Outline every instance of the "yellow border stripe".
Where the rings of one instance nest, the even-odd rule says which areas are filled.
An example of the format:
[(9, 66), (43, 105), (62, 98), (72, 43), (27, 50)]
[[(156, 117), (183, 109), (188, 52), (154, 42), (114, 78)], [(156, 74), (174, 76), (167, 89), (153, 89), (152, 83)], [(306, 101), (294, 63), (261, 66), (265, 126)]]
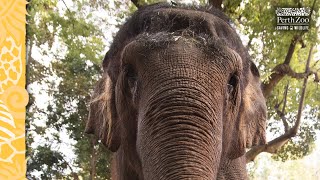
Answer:
[(25, 149), (25, 107), (28, 102), (28, 94), (25, 88), (25, 57), (26, 7), (26, 0), (0, 0), (0, 180), (16, 180), (25, 179), (26, 170)]

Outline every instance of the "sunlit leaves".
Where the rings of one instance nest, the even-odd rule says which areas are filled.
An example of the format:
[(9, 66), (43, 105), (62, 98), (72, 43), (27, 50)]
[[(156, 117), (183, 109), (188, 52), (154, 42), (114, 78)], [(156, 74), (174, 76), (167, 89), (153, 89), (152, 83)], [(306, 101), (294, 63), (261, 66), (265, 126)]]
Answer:
[[(259, 0), (238, 2), (234, 1), (230, 2), (228, 0), (223, 2), (225, 7), (224, 11), (233, 19), (241, 32), (249, 38), (249, 50), (254, 62), (258, 65), (263, 81), (267, 81), (275, 66), (284, 62), (290, 44), (294, 36), (303, 33), (298, 31), (275, 31), (276, 21), (276, 16), (275, 11), (277, 7), (312, 7), (314, 1), (310, 0), (301, 2), (297, 1), (288, 1), (284, 0), (278, 1), (265, 1)], [(312, 149), (311, 147), (315, 137), (315, 131), (319, 129), (318, 113), (319, 105), (319, 96), (318, 84), (313, 82), (314, 76), (309, 77), (305, 103), (306, 107), (303, 114), (304, 117), (302, 126), (297, 137), (281, 149), (278, 154), (273, 158), (284, 160), (292, 158), (299, 158), (309, 153)], [(303, 79), (296, 79), (289, 77), (285, 77), (280, 82), (273, 90), (271, 95), (267, 100), (269, 121), (268, 122), (268, 128), (274, 136), (274, 138), (284, 133), (284, 129), (281, 119), (276, 112), (274, 106), (283, 101), (284, 97), (285, 86), (289, 83), (289, 89), (285, 111), (286, 117), (291, 128), (295, 121), (298, 108), (300, 101), (300, 97)], [(291, 60), (290, 66), (295, 72), (300, 73), (305, 72), (305, 66), (311, 44), (319, 43), (316, 31), (315, 23), (319, 16), (319, 4), (316, 3), (312, 16), (312, 20), (310, 24), (310, 30), (302, 35), (302, 41), (298, 42)], [(312, 59), (311, 64), (311, 70), (316, 71), (320, 69), (312, 66), (316, 62)], [(283, 102), (280, 106), (280, 110), (282, 110)]]
[[(31, 1), (28, 7), (30, 16), (28, 19), (29, 24), (27, 38), (31, 43), (29, 45), (40, 49), (43, 56), (41, 60), (33, 55), (29, 62), (30, 84), (40, 83), (46, 87), (43, 93), (47, 93), (54, 101), (48, 103), (48, 107), (37, 107), (37, 104), (30, 104), (29, 108), (28, 119), (33, 121), (28, 121), (28, 155), (30, 159), (28, 162), (28, 170), (30, 177), (32, 172), (41, 171), (41, 179), (46, 179), (59, 178), (71, 176), (70, 171), (66, 171), (65, 163), (69, 163), (74, 169), (82, 168), (76, 172), (86, 179), (88, 179), (91, 166), (90, 161), (93, 146), (89, 143), (89, 139), (84, 133), (84, 127), (87, 116), (87, 104), (90, 99), (90, 94), (94, 85), (101, 72), (100, 64), (104, 54), (104, 50), (103, 35), (101, 29), (93, 24), (91, 12), (81, 13), (85, 6), (89, 8), (89, 3), (81, 1), (75, 1), (73, 6), (61, 13), (57, 1), (36, 1)], [(63, 155), (62, 151), (54, 150), (49, 147), (39, 146), (31, 149), (38, 144), (33, 138), (40, 135), (43, 136), (43, 140), (58, 145), (64, 141), (60, 134), (63, 129), (67, 131), (71, 140), (75, 141), (74, 152), (77, 158), (72, 162), (62, 161)], [(96, 176), (104, 179), (110, 176), (106, 173), (109, 162), (107, 151), (99, 155), (98, 161), (102, 160), (108, 163), (96, 165), (98, 168)], [(44, 122), (45, 126), (36, 123), (40, 121)], [(44, 65), (43, 62), (49, 62), (49, 65)]]

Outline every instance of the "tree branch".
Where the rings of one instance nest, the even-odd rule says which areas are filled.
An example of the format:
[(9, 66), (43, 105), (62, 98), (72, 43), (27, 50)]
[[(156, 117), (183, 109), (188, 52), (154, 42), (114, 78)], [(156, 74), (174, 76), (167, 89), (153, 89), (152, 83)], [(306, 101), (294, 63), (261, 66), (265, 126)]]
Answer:
[[(304, 105), (305, 94), (307, 85), (308, 76), (305, 76), (302, 88), (301, 96), (297, 115), (295, 123), (293, 127), (282, 135), (266, 144), (254, 147), (246, 153), (246, 157), (247, 163), (253, 161), (257, 155), (261, 153), (261, 152), (276, 153), (278, 150), (280, 148), (289, 141), (292, 137), (296, 136), (297, 133), (301, 123), (301, 118), (302, 112)], [(313, 46), (311, 46), (308, 57), (305, 70), (305, 74), (309, 74), (310, 69), (309, 67), (311, 59), (313, 48)]]
[(89, 180), (94, 180), (96, 175), (96, 171), (97, 155), (97, 151), (95, 147), (97, 143), (97, 139), (96, 138), (92, 136), (90, 140), (91, 140), (92, 151), (91, 153), (90, 168), (90, 173)]
[(287, 99), (287, 95), (289, 87), (289, 82), (288, 82), (285, 88), (284, 97), (284, 102), (283, 107), (281, 112), (284, 114), (285, 114), (285, 110)]
[(287, 54), (283, 63), (278, 65), (273, 69), (273, 73), (270, 76), (270, 78), (268, 82), (264, 82), (262, 86), (264, 97), (267, 98), (269, 97), (273, 89), (280, 81), (286, 74), (277, 72), (276, 69), (277, 67), (282, 66), (289, 65), (290, 62), (292, 57), (297, 43), (299, 38), (302, 38), (296, 35), (293, 38), (291, 41)]
[(250, 38), (250, 36), (249, 36), (249, 40), (247, 45), (246, 48), (248, 50), (251, 48), (253, 37)]
[(309, 70), (307, 71), (309, 72), (298, 73), (293, 71), (289, 65), (283, 64), (281, 64), (277, 66), (274, 68), (274, 72), (275, 71), (279, 74), (287, 75), (293, 78), (298, 79), (302, 79), (309, 76), (313, 74), (315, 75), (315, 82), (318, 82), (319, 81), (318, 77), (317, 72), (316, 72)]
[(139, 2), (138, 1), (140, 0), (131, 0), (132, 3), (139, 9), (141, 7)]
[(223, 0), (209, 0), (209, 4), (216, 8), (221, 9), (222, 9), (222, 5), (221, 7), (222, 3)]
[(316, 66), (320, 60), (320, 59), (316, 60), (315, 61), (315, 62), (312, 66), (313, 68), (316, 67)]
[[(296, 121), (294, 126), (293, 129), (295, 134), (296, 134), (301, 123), (301, 116), (304, 104), (304, 99), (306, 91), (307, 84), (308, 78), (308, 76), (304, 78), (303, 86), (302, 88), (301, 97), (300, 101), (299, 106), (297, 117), (297, 121)], [(315, 46), (311, 46), (309, 53), (307, 62), (306, 67), (305, 73), (308, 74), (310, 70), (310, 68), (309, 67), (312, 55), (313, 47)]]
[[(273, 70), (273, 73), (271, 74), (268, 82), (264, 82), (262, 86), (264, 97), (267, 98), (269, 97), (273, 89), (280, 81), (286, 74), (282, 74), (277, 72)], [(302, 31), (300, 34), (296, 35), (292, 38), (290, 46), (289, 46), (287, 54), (283, 63), (278, 65), (278, 66), (285, 65), (289, 65), (291, 60), (297, 43), (300, 42), (303, 48), (306, 46), (302, 38), (303, 34), (307, 32), (308, 31)], [(311, 18), (316, 2), (316, 0), (314, 0), (313, 5), (311, 9), (309, 17), (311, 22)], [(318, 75), (315, 73), (313, 73), (315, 76), (316, 81), (319, 81)]]
[(63, 158), (65, 157), (62, 157), (62, 159), (67, 166), (71, 171), (71, 174), (74, 180), (79, 180), (79, 177), (77, 173), (75, 172), (74, 171), (70, 164)]
[[(26, 41), (26, 66), (29, 68), (26, 68), (26, 71), (27, 77), (30, 77), (28, 76), (29, 74), (30, 62), (31, 61), (33, 60), (32, 57), (33, 42), (33, 38), (31, 37), (30, 36), (29, 40)], [(31, 83), (29, 78), (28, 78), (26, 78), (26, 87)]]
[(285, 63), (277, 65), (273, 70), (273, 74), (272, 72), (271, 77), (268, 84), (263, 84), (263, 93), (265, 98), (267, 98), (271, 93), (271, 92), (278, 82), (286, 75), (296, 79), (302, 79), (311, 75), (314, 75), (314, 82), (319, 82), (319, 77), (317, 72), (309, 70), (308, 72), (298, 73), (292, 70), (289, 64), (283, 64)]
[(284, 64), (289, 64), (292, 58), (292, 56), (294, 52), (296, 44), (301, 41), (301, 35), (295, 35), (291, 41), (290, 46), (289, 46), (287, 54), (283, 63)]
[(62, 0), (62, 1), (69, 12), (71, 15), (71, 12), (67, 5), (66, 4), (64, 0)]
[(285, 110), (287, 99), (287, 94), (289, 86), (289, 84), (287, 84), (285, 88), (283, 103), (283, 106), (281, 111), (280, 112), (279, 108), (282, 102), (277, 104), (276, 104), (274, 108), (275, 108), (276, 112), (281, 119), (283, 123), (285, 132), (288, 132), (289, 128), (289, 126), (285, 117)]

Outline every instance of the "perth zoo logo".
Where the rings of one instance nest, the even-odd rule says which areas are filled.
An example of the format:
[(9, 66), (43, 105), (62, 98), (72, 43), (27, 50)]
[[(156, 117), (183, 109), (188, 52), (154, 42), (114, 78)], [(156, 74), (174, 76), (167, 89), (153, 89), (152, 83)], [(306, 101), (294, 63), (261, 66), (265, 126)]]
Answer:
[(301, 8), (277, 8), (276, 11), (276, 20), (277, 24), (275, 29), (278, 30), (291, 30), (289, 31), (296, 30), (304, 31), (309, 30), (310, 14), (310, 8), (308, 7), (305, 7)]

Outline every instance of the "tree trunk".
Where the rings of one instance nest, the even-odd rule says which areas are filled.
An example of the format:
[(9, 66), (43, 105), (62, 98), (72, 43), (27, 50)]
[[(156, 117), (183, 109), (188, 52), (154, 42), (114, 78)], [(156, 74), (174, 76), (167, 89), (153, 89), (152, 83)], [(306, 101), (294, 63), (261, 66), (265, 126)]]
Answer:
[(223, 0), (209, 0), (209, 4), (216, 8), (221, 9), (222, 9), (222, 5), (221, 7), (222, 3)]
[(91, 156), (90, 167), (91, 167), (90, 171), (90, 175), (89, 180), (94, 180), (96, 175), (96, 171), (97, 155), (97, 151), (95, 147), (96, 145), (96, 141), (97, 141), (95, 137), (91, 137), (91, 141), (92, 149)]

